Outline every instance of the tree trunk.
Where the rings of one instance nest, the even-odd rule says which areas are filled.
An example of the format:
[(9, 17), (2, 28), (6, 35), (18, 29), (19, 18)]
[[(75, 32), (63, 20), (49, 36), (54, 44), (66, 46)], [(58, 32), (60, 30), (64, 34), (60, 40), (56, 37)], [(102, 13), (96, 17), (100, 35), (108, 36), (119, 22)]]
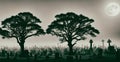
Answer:
[(22, 44), (18, 44), (20, 45), (20, 48), (21, 56), (25, 55), (24, 54), (24, 44), (20, 43)]
[(73, 45), (70, 43), (68, 44), (69, 48), (69, 54), (72, 55), (73, 53)]
[(20, 44), (20, 48), (21, 52), (24, 52), (24, 44)]
[(21, 40), (19, 44), (20, 48), (21, 56), (24, 56), (24, 46), (25, 40)]
[(69, 62), (73, 62), (73, 47), (72, 43), (70, 43), (68, 44), (69, 48), (69, 55), (67, 57), (67, 61)]
[(73, 47), (72, 40), (73, 40), (71, 36), (68, 37), (68, 41), (69, 51), (69, 55), (72, 55), (73, 53)]

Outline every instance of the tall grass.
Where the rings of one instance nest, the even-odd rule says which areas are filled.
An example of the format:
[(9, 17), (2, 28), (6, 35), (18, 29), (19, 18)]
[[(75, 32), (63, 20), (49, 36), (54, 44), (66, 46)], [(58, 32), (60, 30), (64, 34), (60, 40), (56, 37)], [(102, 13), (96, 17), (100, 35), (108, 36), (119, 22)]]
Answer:
[[(56, 52), (57, 54), (58, 52), (61, 57), (65, 57), (65, 55), (68, 55), (69, 51), (70, 50), (66, 47), (43, 47), (45, 48), (41, 47), (35, 47), (37, 46), (30, 48), (24, 48), (29, 51), (29, 56), (31, 56), (31, 57), (35, 55), (39, 56), (37, 57), (48, 56), (54, 56)], [(20, 52), (21, 51), (17, 48), (13, 48), (3, 47), (0, 49), (0, 56), (6, 56), (6, 53), (9, 53), (11, 57), (12, 56), (15, 56), (16, 52), (18, 55)], [(89, 55), (90, 53), (89, 47), (80, 48), (78, 47), (74, 47), (74, 54), (77, 55)], [(98, 47), (93, 47), (93, 53), (96, 54), (97, 54), (97, 51)], [(104, 54), (108, 54), (106, 53), (107, 49), (104, 49)]]

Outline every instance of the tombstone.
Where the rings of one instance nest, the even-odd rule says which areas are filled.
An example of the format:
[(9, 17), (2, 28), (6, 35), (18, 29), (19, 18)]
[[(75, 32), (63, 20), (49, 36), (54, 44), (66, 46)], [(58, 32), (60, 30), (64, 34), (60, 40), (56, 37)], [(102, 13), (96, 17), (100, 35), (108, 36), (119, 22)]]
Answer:
[(80, 61), (82, 57), (81, 53), (78, 58), (79, 62)]
[(49, 55), (46, 55), (45, 58), (48, 59), (49, 59)]
[(7, 51), (6, 55), (7, 53), (7, 59), (11, 58), (10, 57), (10, 55)]
[(60, 57), (58, 56), (60, 56), (58, 52), (56, 52), (55, 55), (55, 59), (59, 59)]
[(31, 57), (33, 57), (33, 54), (31, 53), (28, 55)]
[(77, 60), (79, 59), (79, 55), (76, 54), (75, 57), (76, 61)]
[(75, 60), (78, 62), (79, 60), (79, 55), (76, 54), (75, 56)]
[(17, 52), (16, 52), (13, 59), (16, 60), (18, 56)]
[(67, 61), (69, 62), (73, 62), (73, 55), (67, 55)]
[(4, 58), (6, 56), (6, 52), (8, 51), (2, 50), (1, 54)]
[(116, 54), (116, 59), (119, 60), (120, 60), (120, 49), (117, 49)]
[(34, 55), (34, 59), (36, 62), (37, 58), (37, 54)]
[(14, 55), (12, 51), (10, 51), (9, 55), (12, 56)]
[(108, 50), (110, 54), (115, 54), (116, 50), (115, 50), (114, 46), (110, 46), (109, 45)]
[(98, 55), (97, 53), (98, 58), (101, 58), (103, 53), (103, 49), (102, 48), (98, 48)]
[(28, 50), (24, 50), (24, 53), (25, 57), (29, 57), (29, 51)]
[(94, 52), (92, 56), (92, 57), (96, 57), (97, 56), (95, 52)]
[(93, 45), (93, 40), (91, 38), (89, 42), (90, 44), (90, 50), (92, 51), (93, 50), (92, 45), (93, 47), (92, 43)]

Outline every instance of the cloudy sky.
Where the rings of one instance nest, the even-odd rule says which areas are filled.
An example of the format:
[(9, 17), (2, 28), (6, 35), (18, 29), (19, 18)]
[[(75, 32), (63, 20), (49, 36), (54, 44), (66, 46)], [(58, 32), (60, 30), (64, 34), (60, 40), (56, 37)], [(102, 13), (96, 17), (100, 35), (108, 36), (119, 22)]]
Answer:
[[(101, 40), (104, 39), (105, 41), (106, 47), (107, 45), (107, 40), (110, 39), (113, 41), (112, 44), (112, 45), (116, 45), (119, 46), (120, 44), (120, 34), (119, 36), (120, 28), (120, 14), (119, 14), (115, 16), (110, 16), (106, 14), (107, 11), (105, 10), (107, 5), (113, 2), (120, 4), (120, 1), (118, 0), (18, 0), (0, 0), (0, 21), (2, 21), (7, 18), (13, 15), (15, 15), (19, 13), (20, 12), (29, 12), (33, 13), (33, 15), (39, 18), (42, 22), (41, 24), (42, 28), (46, 29), (49, 24), (56, 18), (53, 17), (57, 14), (69, 12), (75, 12), (77, 14), (82, 14), (86, 16), (95, 20), (95, 21), (92, 25), (98, 29), (99, 29), (100, 33), (96, 38), (89, 37), (87, 40), (82, 41), (78, 42), (77, 46), (84, 46), (89, 45), (89, 40), (92, 39), (94, 40), (94, 45), (98, 46), (102, 45), (102, 44)], [(37, 46), (66, 46), (66, 43), (63, 43), (61, 44), (58, 38), (54, 36), (49, 35), (45, 35), (45, 36), (34, 37), (30, 38), (27, 39), (25, 45), (26, 47)], [(4, 39), (0, 38), (0, 46), (16, 47), (17, 46), (18, 48), (18, 45), (16, 41), (16, 39)]]

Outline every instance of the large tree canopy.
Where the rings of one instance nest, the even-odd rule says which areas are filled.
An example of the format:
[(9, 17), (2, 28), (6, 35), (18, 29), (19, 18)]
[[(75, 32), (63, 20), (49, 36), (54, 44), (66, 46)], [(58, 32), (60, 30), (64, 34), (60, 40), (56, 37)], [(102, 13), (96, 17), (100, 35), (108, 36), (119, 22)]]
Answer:
[(99, 34), (99, 31), (92, 26), (91, 23), (95, 22), (94, 21), (94, 20), (87, 17), (83, 15), (82, 14), (78, 15), (72, 12), (69, 12), (65, 14), (59, 14), (55, 16), (56, 20), (55, 20), (48, 26), (47, 33), (58, 36), (62, 42), (68, 42), (68, 45), (70, 49), (71, 52), (73, 50), (71, 50), (74, 45), (75, 45), (77, 41), (86, 39), (86, 35), (91, 35), (92, 37), (96, 37), (96, 34)]
[[(37, 18), (38, 17), (32, 16), (34, 15), (29, 12), (24, 12), (22, 13), (17, 14), (19, 15), (12, 16), (8, 18), (7, 18), (3, 21), (2, 22), (2, 28), (0, 30), (1, 35), (3, 35), (3, 37), (8, 38), (16, 38), (17, 40), (17, 41), (21, 47), (22, 48), (24, 48), (25, 39), (29, 38), (27, 37), (42, 35), (40, 34), (44, 34), (44, 31), (39, 24), (42, 22)], [(24, 46), (21, 46), (22, 45)]]

